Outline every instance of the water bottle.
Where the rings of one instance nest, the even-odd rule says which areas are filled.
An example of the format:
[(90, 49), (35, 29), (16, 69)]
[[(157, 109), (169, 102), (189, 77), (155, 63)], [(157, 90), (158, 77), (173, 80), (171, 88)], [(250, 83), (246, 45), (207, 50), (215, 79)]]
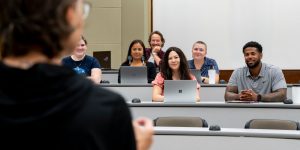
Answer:
[(210, 69), (208, 71), (209, 80), (209, 84), (215, 84), (215, 79), (216, 71), (213, 66), (214, 65), (210, 66)]
[(300, 104), (300, 84), (296, 84), (292, 86), (292, 99), (294, 103), (299, 104)]

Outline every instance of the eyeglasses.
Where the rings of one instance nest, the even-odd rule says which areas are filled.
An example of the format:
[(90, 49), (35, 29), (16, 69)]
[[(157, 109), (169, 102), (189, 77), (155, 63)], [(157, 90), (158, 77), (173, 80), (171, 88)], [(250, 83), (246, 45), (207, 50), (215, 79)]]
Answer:
[(85, 1), (84, 3), (83, 1), (83, 7), (82, 5), (83, 9), (83, 18), (86, 19), (89, 15), (91, 8), (91, 3)]

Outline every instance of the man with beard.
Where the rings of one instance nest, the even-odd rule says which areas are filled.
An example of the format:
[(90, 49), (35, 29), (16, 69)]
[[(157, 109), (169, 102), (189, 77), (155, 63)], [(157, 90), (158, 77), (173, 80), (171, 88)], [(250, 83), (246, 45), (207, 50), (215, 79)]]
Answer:
[(240, 68), (236, 69), (232, 74), (230, 78), (226, 89), (225, 96), (225, 101), (236, 100), (245, 101), (268, 102), (281, 102), (286, 99), (287, 87), (285, 79), (281, 69), (275, 66), (261, 62), (262, 56), (263, 56), (262, 51), (262, 46), (256, 42), (252, 41), (245, 44), (243, 48), (243, 52), (245, 60), (247, 66)]
[(150, 33), (148, 40), (150, 47), (151, 48), (146, 48), (145, 51), (146, 60), (149, 62), (153, 62), (156, 67), (159, 67), (163, 58), (165, 53), (162, 49), (163, 45), (164, 47), (165, 40), (161, 32), (157, 31), (152, 31), (154, 32)]

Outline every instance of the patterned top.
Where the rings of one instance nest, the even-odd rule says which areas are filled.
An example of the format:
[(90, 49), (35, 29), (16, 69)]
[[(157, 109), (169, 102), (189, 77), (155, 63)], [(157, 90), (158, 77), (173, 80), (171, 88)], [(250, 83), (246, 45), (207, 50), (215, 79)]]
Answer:
[[(220, 73), (219, 70), (218, 66), (215, 60), (207, 57), (204, 57), (204, 63), (201, 68), (200, 70), (201, 72), (201, 76), (204, 77), (208, 77), (208, 71), (211, 67), (212, 65), (216, 71), (216, 74), (219, 74)], [(188, 64), (190, 69), (196, 69), (195, 65), (194, 64), (194, 59), (190, 60), (189, 59)]]

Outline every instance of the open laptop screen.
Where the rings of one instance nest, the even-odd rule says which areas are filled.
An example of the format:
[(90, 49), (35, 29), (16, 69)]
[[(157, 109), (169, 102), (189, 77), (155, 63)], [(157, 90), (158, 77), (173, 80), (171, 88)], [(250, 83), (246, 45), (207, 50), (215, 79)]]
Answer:
[(147, 74), (147, 67), (145, 66), (138, 67), (126, 66), (121, 66), (120, 69), (120, 74), (121, 84), (146, 84), (148, 83)]
[(195, 80), (165, 80), (164, 83), (164, 102), (167, 103), (194, 103), (196, 102), (197, 90), (197, 81)]

